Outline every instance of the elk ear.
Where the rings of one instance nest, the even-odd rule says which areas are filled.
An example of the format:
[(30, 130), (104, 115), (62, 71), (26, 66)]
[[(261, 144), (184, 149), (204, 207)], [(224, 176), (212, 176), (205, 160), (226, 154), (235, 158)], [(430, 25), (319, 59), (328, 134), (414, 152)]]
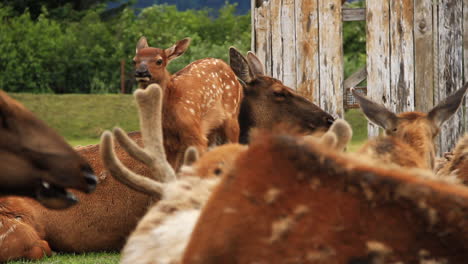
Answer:
[(145, 48), (149, 47), (147, 41), (146, 37), (142, 36), (138, 41), (136, 47), (136, 52), (137, 54), (139, 50)]
[(247, 61), (253, 74), (256, 76), (263, 75), (265, 75), (264, 67), (262, 63), (258, 58), (253, 52), (249, 51), (247, 54)]
[(183, 165), (186, 166), (190, 166), (194, 164), (199, 158), (199, 154), (197, 149), (195, 147), (191, 146), (186, 150), (184, 154), (184, 158)]
[(250, 66), (247, 60), (236, 48), (232, 47), (231, 46), (229, 50), (230, 60), (230, 65), (232, 69), (236, 75), (240, 80), (246, 84), (252, 82), (255, 78), (250, 68)]
[(459, 108), (463, 100), (465, 94), (468, 88), (468, 81), (463, 87), (451, 95), (441, 102), (431, 110), (429, 111), (428, 116), (429, 120), (431, 120), (436, 126), (440, 128), (444, 122), (450, 118)]
[(172, 60), (182, 55), (188, 48), (190, 44), (191, 40), (190, 38), (185, 38), (179, 41), (171, 47), (165, 50), (165, 53), (168, 59), (168, 61)]
[(368, 120), (377, 125), (387, 130), (391, 131), (395, 129), (397, 124), (398, 118), (394, 113), (390, 111), (382, 105), (376, 103), (372, 101), (366, 97), (360, 94), (353, 88), (351, 91), (358, 102), (363, 112), (368, 119)]

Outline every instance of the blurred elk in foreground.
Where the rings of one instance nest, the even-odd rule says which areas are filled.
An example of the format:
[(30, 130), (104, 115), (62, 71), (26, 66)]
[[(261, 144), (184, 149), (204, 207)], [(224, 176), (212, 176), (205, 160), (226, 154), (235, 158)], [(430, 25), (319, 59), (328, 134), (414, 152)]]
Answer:
[(57, 133), (18, 102), (11, 98), (4, 92), (0, 90), (0, 196), (9, 195), (19, 195), (33, 197), (49, 208), (64, 209), (78, 202), (73, 194), (65, 190), (65, 188), (74, 188), (88, 193), (95, 189), (97, 181), (89, 164)]
[[(195, 148), (189, 148), (185, 155), (185, 161), (180, 174), (176, 175), (174, 171), (166, 160), (161, 127), (161, 91), (157, 86), (151, 85), (145, 90), (139, 90), (134, 93), (139, 106), (141, 125), (144, 148), (138, 146), (119, 128), (114, 129), (113, 135), (132, 157), (147, 165), (153, 173), (148, 177), (139, 175), (122, 165), (114, 153), (111, 132), (105, 132), (102, 137), (101, 144), (101, 150), (102, 160), (113, 176), (123, 183), (134, 189), (154, 196), (161, 199), (151, 207), (130, 236), (122, 252), (121, 263), (174, 263), (180, 260), (193, 228), (204, 205), (226, 171), (235, 170), (232, 166), (237, 156), (246, 150), (245, 146), (234, 144), (220, 146), (206, 153), (197, 161), (198, 154)], [(338, 133), (345, 134), (344, 139), (349, 141), (350, 126), (344, 123), (336, 122), (329, 135), (321, 137), (332, 147), (339, 148), (344, 145), (338, 139)]]
[(264, 263), (354, 263), (370, 264), (383, 263), (440, 263), (468, 263), (468, 187), (418, 176), (422, 173), (431, 174), (427, 171), (389, 166), (384, 162), (376, 162), (361, 156), (336, 152), (311, 139), (306, 140), (286, 134), (275, 134), (265, 131), (254, 138), (247, 151), (240, 154), (233, 165), (235, 169), (227, 172), (205, 205), (190, 238), (181, 263), (225, 264)]
[(385, 136), (375, 138), (368, 141), (359, 151), (359, 153), (368, 155), (385, 163), (391, 163), (406, 167), (413, 167), (433, 170), (435, 165), (435, 160), (436, 148), (434, 140), (438, 134), (443, 123), (447, 120), (459, 109), (468, 88), (468, 82), (463, 87), (445, 99), (427, 113), (415, 112), (407, 112), (395, 114), (387, 109), (382, 105), (373, 102), (364, 96), (353, 90), (353, 94), (359, 103), (362, 110), (368, 119), (373, 123), (381, 127), (385, 130)]
[(238, 142), (239, 134), (239, 125), (237, 119), (242, 98), (242, 89), (234, 73), (226, 63), (218, 59), (208, 58), (195, 61), (171, 76), (166, 67), (170, 61), (182, 55), (190, 45), (190, 39), (187, 38), (179, 41), (170, 48), (164, 49), (149, 47), (146, 38), (142, 37), (138, 42), (136, 48), (136, 54), (134, 58), (135, 66), (135, 76), (140, 88), (144, 88), (151, 83), (158, 83), (164, 91), (163, 106), (163, 120), (164, 142), (168, 160), (177, 171), (181, 164), (184, 152), (189, 146), (194, 146), (202, 154), (208, 146), (208, 137), (215, 132), (225, 142)]
[[(35, 220), (34, 213), (28, 199), (5, 196), (9, 195), (18, 195), (32, 197), (42, 204), (30, 200), (35, 206), (43, 208), (41, 205), (54, 209), (64, 209), (78, 203), (76, 196), (65, 188), (74, 188), (86, 193), (92, 192), (96, 188), (97, 179), (90, 165), (57, 133), (34, 115), (21, 104), (10, 97), (4, 92), (0, 90), (0, 230), (0, 262), (21, 257), (26, 257), (30, 259), (38, 259), (51, 254), (51, 250), (47, 242), (43, 238), (44, 231)], [(29, 215), (17, 214), (24, 211), (30, 211)]]

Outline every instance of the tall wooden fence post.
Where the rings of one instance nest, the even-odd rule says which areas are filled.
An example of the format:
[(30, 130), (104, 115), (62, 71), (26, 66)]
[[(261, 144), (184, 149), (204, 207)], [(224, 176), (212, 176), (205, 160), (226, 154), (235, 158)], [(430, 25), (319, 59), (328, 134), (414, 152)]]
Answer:
[(123, 58), (120, 62), (120, 91), (123, 95), (125, 92), (125, 61)]

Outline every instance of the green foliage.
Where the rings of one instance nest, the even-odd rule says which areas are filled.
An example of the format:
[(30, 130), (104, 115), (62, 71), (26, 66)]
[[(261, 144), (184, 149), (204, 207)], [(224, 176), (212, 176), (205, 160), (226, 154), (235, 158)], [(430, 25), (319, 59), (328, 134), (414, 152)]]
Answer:
[[(343, 25), (343, 40), (344, 60), (344, 64), (345, 78), (352, 74), (360, 68), (366, 66), (366, 34), (365, 21), (355, 21), (351, 22), (345, 22)], [(345, 7), (360, 8), (365, 7), (365, 1), (362, 0), (351, 3), (347, 3)]]
[(250, 15), (235, 16), (235, 5), (227, 5), (219, 11), (217, 18), (209, 18), (209, 10), (197, 10), (177, 11), (176, 6), (156, 5), (144, 9), (137, 16), (132, 9), (124, 9), (118, 16), (105, 21), (101, 19), (102, 8), (84, 11), (79, 19), (58, 20), (51, 18), (47, 10), (43, 9), (41, 14), (35, 21), (27, 11), (19, 16), (15, 16), (12, 7), (0, 5), (0, 84), (0, 88), (6, 91), (40, 93), (48, 92), (63, 93), (101, 93), (118, 92), (120, 85), (120, 60), (126, 60), (126, 72), (130, 75), (133, 69), (132, 63), (136, 42), (140, 36), (146, 36), (151, 46), (165, 48), (172, 46), (176, 41), (186, 37), (192, 37), (192, 43), (187, 53), (169, 65), (169, 70), (174, 72), (196, 59), (212, 57), (228, 60), (228, 47), (232, 45), (242, 49), (250, 49)]

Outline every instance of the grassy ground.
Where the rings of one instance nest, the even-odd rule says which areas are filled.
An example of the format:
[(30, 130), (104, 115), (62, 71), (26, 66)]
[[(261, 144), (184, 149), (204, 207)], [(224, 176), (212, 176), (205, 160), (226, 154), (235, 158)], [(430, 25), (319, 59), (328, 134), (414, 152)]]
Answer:
[(363, 143), (367, 138), (367, 121), (364, 116), (362, 112), (358, 109), (352, 109), (345, 112), (345, 120), (346, 120), (351, 124), (353, 131), (353, 136), (351, 141), (349, 145), (348, 146), (348, 151), (352, 152), (357, 150)]
[(8, 264), (21, 264), (25, 263), (44, 264), (115, 264), (119, 263), (119, 254), (115, 253), (89, 253), (85, 254), (56, 254), (51, 257), (36, 261), (16, 261), (8, 262)]
[(73, 144), (84, 145), (97, 143), (100, 135), (104, 130), (119, 126), (128, 131), (133, 131), (138, 130), (138, 117), (135, 103), (131, 95), (112, 94), (96, 95), (69, 94), (65, 95), (41, 94), (11, 94), (12, 97), (23, 103), (26, 107), (36, 114), (47, 123)]

